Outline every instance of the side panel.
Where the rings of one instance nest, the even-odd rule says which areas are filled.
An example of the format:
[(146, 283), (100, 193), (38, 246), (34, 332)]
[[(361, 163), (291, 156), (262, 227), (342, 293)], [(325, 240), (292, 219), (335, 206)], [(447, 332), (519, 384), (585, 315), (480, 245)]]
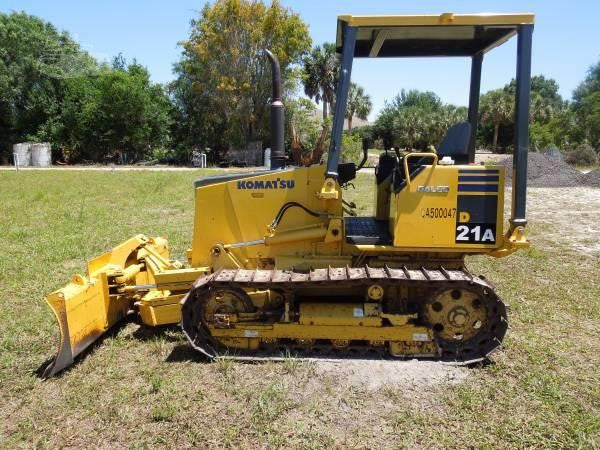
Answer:
[(434, 167), (428, 166), (412, 180), (411, 184), (392, 196), (392, 216), (394, 235), (394, 247), (450, 248), (467, 252), (472, 251), (477, 252), (501, 247), (503, 242), (504, 168), (499, 166), (490, 167), (469, 165), (449, 166), (438, 165)]
[[(195, 191), (195, 210), (194, 231), (191, 258), (191, 266), (212, 266), (211, 249), (219, 244), (232, 244), (263, 239), (268, 232), (268, 227), (284, 204), (291, 202), (296, 202), (315, 212), (326, 212), (338, 216), (342, 215), (341, 200), (341, 192), (338, 200), (319, 200), (316, 196), (324, 181), (324, 167), (319, 165), (309, 167), (295, 168), (199, 187)], [(241, 263), (253, 267), (270, 264), (275, 256), (291, 255), (298, 256), (309, 254), (314, 250), (311, 242), (295, 242), (270, 246), (260, 245), (246, 246), (235, 249), (235, 255)], [(310, 216), (300, 208), (295, 207), (288, 210), (277, 229), (278, 232), (321, 223), (327, 226), (328, 218)]]

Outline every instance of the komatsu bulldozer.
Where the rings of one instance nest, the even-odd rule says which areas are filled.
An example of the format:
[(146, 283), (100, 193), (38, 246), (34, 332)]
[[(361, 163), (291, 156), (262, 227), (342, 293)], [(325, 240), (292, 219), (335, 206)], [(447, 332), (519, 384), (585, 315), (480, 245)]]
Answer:
[[(339, 16), (335, 43), (341, 56), (333, 124), (326, 163), (297, 168), (286, 164), (284, 145), (284, 106), (281, 100), (279, 63), (274, 55), (267, 51), (273, 74), (273, 93), (270, 106), (272, 158), (271, 169), (203, 178), (194, 182), (195, 213), (192, 243), (185, 264), (171, 258), (166, 240), (137, 235), (88, 263), (86, 276), (75, 275), (69, 284), (46, 297), (60, 327), (59, 351), (44, 373), (50, 377), (73, 363), (78, 355), (124, 317), (134, 313), (145, 326), (180, 324), (191, 346), (207, 357), (269, 358), (285, 352), (301, 355), (381, 354), (387, 357), (426, 357), (457, 363), (479, 362), (500, 346), (508, 327), (506, 308), (490, 281), (470, 273), (465, 264), (466, 255), (502, 257), (528, 245), (525, 218), (531, 52), (534, 14), (481, 14), (463, 15), (447, 13), (439, 15)], [(343, 197), (362, 164), (340, 163), (343, 127), (353, 58), (428, 57), (471, 57), (471, 73), (468, 121), (453, 125), (437, 148), (427, 152), (382, 152), (373, 176), (373, 216), (358, 217), (354, 205)], [(512, 209), (508, 223), (504, 222), (504, 166), (474, 164), (482, 60), (486, 52), (517, 35), (516, 94), (512, 188)], [(438, 77), (444, 83), (444, 68), (440, 58)]]

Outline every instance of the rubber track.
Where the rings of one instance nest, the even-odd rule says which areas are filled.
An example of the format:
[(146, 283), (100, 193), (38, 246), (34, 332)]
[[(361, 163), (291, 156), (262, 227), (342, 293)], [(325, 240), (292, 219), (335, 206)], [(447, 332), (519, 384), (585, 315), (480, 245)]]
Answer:
[[(433, 291), (444, 289), (463, 288), (478, 291), (488, 310), (488, 320), (477, 337), (477, 342), (465, 341), (450, 342), (438, 339), (437, 343), (440, 350), (440, 360), (457, 364), (472, 364), (485, 359), (500, 346), (508, 328), (505, 305), (496, 294), (492, 285), (482, 277), (474, 276), (465, 269), (447, 269), (440, 267), (436, 269), (420, 268), (409, 268), (373, 267), (365, 266), (353, 268), (344, 267), (316, 269), (305, 272), (288, 270), (244, 269), (221, 269), (211, 274), (199, 278), (182, 301), (182, 328), (191, 345), (197, 350), (209, 358), (223, 357), (245, 360), (280, 360), (282, 356), (273, 356), (273, 349), (267, 352), (262, 351), (246, 352), (235, 350), (237, 354), (231, 355), (213, 339), (204, 323), (196, 323), (194, 317), (202, 317), (201, 310), (210, 290), (222, 288), (229, 289), (276, 289), (292, 292), (297, 288), (327, 286), (339, 283), (348, 286), (364, 287), (375, 282), (384, 286), (397, 285), (429, 288)], [(347, 355), (353, 356), (381, 354), (381, 349), (373, 347), (350, 347), (342, 351), (321, 346), (318, 357), (337, 357)], [(293, 354), (303, 357), (303, 349), (293, 346)], [(309, 351), (307, 357), (315, 357), (317, 352)]]

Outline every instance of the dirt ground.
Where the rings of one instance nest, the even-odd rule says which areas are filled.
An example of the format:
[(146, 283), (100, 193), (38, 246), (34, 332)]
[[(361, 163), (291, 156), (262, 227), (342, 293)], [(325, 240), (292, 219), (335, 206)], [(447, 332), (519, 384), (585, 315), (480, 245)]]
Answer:
[(454, 366), (438, 362), (413, 360), (405, 361), (371, 360), (360, 359), (356, 360), (347, 359), (343, 360), (312, 361), (320, 375), (334, 377), (349, 388), (363, 388), (371, 391), (375, 391), (381, 388), (399, 386), (409, 386), (414, 387), (445, 383), (461, 383), (467, 378), (469, 370), (465, 367)]
[[(528, 221), (543, 224), (544, 231), (541, 235), (536, 237), (536, 241), (544, 246), (562, 243), (573, 249), (600, 258), (600, 188), (574, 187), (572, 188), (528, 188)], [(510, 190), (506, 192), (506, 210), (510, 209)]]

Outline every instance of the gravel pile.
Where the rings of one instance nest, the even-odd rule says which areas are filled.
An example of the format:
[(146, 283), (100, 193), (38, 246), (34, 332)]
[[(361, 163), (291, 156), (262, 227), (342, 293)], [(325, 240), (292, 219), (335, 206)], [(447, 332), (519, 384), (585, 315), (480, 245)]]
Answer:
[[(528, 153), (528, 186), (537, 187), (574, 187), (584, 185), (591, 185), (592, 178), (599, 179), (600, 174), (594, 175), (590, 178), (565, 162), (549, 158), (541, 153)], [(512, 158), (509, 158), (499, 163), (506, 167), (506, 184), (512, 184), (512, 168), (513, 170)], [(593, 171), (598, 173), (598, 170)]]
[(584, 184), (588, 185), (589, 186), (600, 187), (600, 169), (596, 169), (584, 175)]

